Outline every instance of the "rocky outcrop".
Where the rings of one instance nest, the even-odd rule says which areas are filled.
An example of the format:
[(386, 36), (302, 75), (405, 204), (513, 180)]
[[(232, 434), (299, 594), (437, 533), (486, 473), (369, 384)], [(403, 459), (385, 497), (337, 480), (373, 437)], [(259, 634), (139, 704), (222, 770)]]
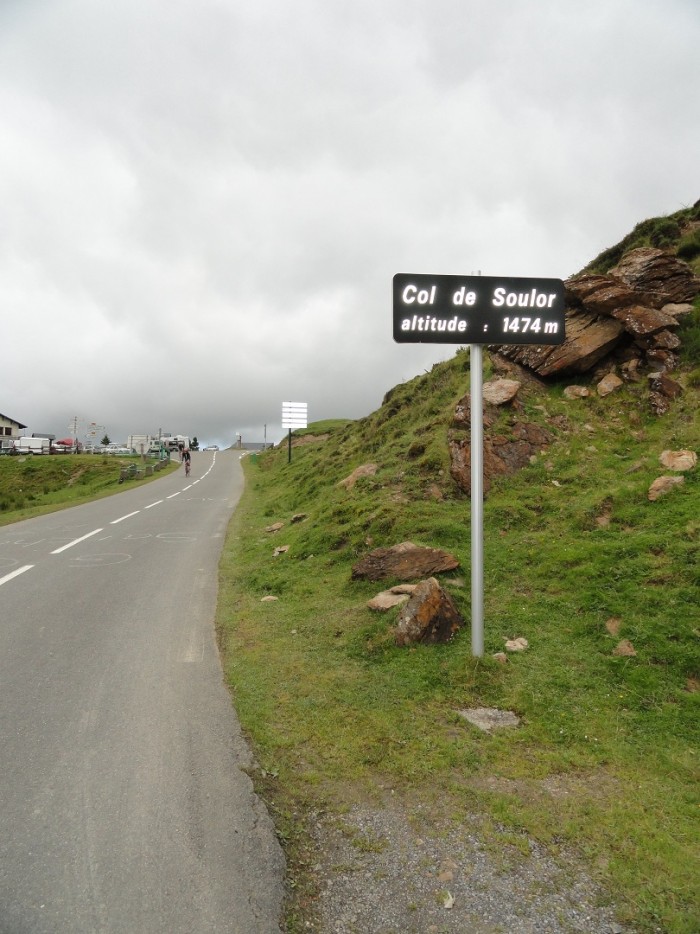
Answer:
[[(543, 447), (550, 443), (551, 437), (544, 429), (535, 424), (516, 422), (511, 427), (509, 435), (498, 434), (484, 438), (483, 453), (483, 489), (485, 494), (490, 489), (491, 481), (494, 476), (511, 474), (530, 463), (532, 457), (540, 453)], [(464, 438), (453, 438), (449, 440), (450, 462), (450, 472), (452, 477), (463, 491), (470, 495), (471, 489), (471, 444), (470, 437)]]
[[(485, 435), (483, 447), (483, 492), (489, 492), (492, 476), (511, 474), (527, 465), (551, 440), (549, 433), (536, 424), (519, 420), (524, 407), (517, 397), (522, 385), (522, 380), (499, 376), (484, 383), (482, 414), (484, 430), (493, 428), (499, 417), (499, 408), (511, 413), (508, 434), (501, 433)], [(470, 395), (466, 394), (456, 405), (448, 444), (450, 455), (450, 474), (464, 492), (471, 495), (471, 437), (460, 435), (459, 430), (471, 430), (471, 406)]]
[(565, 284), (566, 308), (566, 339), (561, 345), (549, 346), (525, 345), (508, 345), (492, 348), (504, 357), (531, 370), (542, 378), (586, 373), (608, 358), (613, 362), (625, 361), (628, 366), (631, 359), (655, 369), (672, 370), (677, 364), (677, 351), (681, 343), (676, 333), (679, 316), (691, 309), (690, 303), (700, 292), (700, 283), (688, 265), (664, 250), (641, 248), (628, 252), (608, 275), (586, 274), (567, 280)]
[(391, 578), (407, 581), (454, 569), (459, 566), (459, 562), (453, 555), (440, 549), (418, 546), (410, 542), (404, 542), (389, 548), (376, 548), (353, 566), (351, 576), (353, 580), (362, 579), (373, 581)]
[(689, 266), (663, 250), (651, 248), (638, 248), (625, 254), (617, 266), (610, 270), (610, 274), (621, 280), (636, 290), (645, 292), (651, 295), (658, 296), (657, 301), (661, 304), (691, 302), (700, 290), (700, 284), (693, 274)]

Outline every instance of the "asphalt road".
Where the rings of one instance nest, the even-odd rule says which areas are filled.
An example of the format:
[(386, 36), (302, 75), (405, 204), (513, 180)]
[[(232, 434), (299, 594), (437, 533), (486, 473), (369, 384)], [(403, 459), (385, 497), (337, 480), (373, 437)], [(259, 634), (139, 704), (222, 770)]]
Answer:
[(191, 478), (183, 470), (92, 503), (0, 528), (0, 933), (9, 934), (86, 934), (124, 932), (129, 934), (223, 932), (262, 934), (279, 931), (284, 860), (268, 815), (243, 769), (251, 763), (221, 673), (213, 626), (218, 566), (226, 526), (243, 487), (238, 452), (194, 453)]

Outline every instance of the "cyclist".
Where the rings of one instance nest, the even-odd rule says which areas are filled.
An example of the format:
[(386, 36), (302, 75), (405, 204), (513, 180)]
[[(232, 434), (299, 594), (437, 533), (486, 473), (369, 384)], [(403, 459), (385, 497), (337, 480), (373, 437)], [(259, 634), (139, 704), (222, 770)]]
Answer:
[(191, 463), (191, 458), (189, 449), (185, 449), (182, 456), (185, 467), (185, 473), (187, 477), (190, 475)]

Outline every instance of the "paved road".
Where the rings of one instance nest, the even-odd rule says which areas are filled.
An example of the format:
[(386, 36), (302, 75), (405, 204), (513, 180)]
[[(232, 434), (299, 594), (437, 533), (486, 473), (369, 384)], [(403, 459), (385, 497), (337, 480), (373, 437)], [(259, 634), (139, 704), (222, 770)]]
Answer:
[(195, 934), (202, 932), (265, 934), (279, 931), (284, 861), (267, 814), (242, 770), (250, 762), (221, 674), (213, 627), (218, 562), (225, 530), (244, 483), (237, 452), (195, 453), (191, 478), (183, 470), (100, 501), (0, 528), (0, 933), (9, 934), (94, 934), (100, 932)]

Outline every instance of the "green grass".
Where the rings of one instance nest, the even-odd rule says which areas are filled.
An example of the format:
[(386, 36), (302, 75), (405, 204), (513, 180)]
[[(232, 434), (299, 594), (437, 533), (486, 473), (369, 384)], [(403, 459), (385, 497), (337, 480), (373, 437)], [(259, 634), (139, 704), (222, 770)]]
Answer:
[[(127, 458), (110, 456), (78, 455), (25, 456), (0, 456), (0, 526), (22, 519), (75, 505), (90, 500), (122, 491), (125, 487), (119, 484), (120, 471), (122, 467), (132, 463), (141, 464), (138, 457)], [(150, 478), (136, 480), (131, 478), (128, 483), (147, 482)], [(165, 470), (176, 469), (174, 464)]]
[[(314, 882), (304, 863), (304, 815), (314, 808), (341, 810), (355, 799), (381, 800), (388, 790), (458, 819), (466, 811), (481, 817), (485, 839), (493, 828), (532, 836), (551, 850), (577, 853), (636, 930), (692, 934), (700, 922), (697, 855), (700, 652), (700, 470), (689, 472), (682, 487), (653, 504), (647, 498), (648, 485), (663, 472), (657, 457), (664, 448), (700, 449), (700, 393), (685, 370), (675, 374), (686, 389), (669, 414), (659, 420), (648, 413), (646, 383), (631, 384), (613, 397), (568, 403), (559, 387), (521, 389), (524, 416), (548, 426), (555, 440), (526, 470), (495, 482), (485, 504), (485, 658), (472, 658), (468, 625), (450, 645), (397, 649), (390, 632), (398, 611), (376, 615), (365, 604), (384, 585), (351, 580), (352, 564), (368, 549), (405, 540), (453, 551), (462, 566), (442, 583), (469, 620), (469, 501), (450, 480), (447, 444), (455, 404), (468, 389), (468, 354), (459, 351), (453, 359), (388, 393), (380, 410), (357, 422), (331, 425), (329, 439), (296, 447), (290, 464), (284, 444), (246, 464), (247, 485), (223, 551), (218, 625), (226, 673), (240, 717), (261, 765), (257, 780), (276, 817), (296, 884), (290, 912), (290, 930), (303, 930), (304, 905)], [(523, 719), (520, 729), (485, 736), (466, 724), (457, 710), (481, 705), (513, 710)], [(527, 637), (531, 648), (501, 666), (492, 657), (509, 637)], [(347, 490), (338, 482), (367, 461), (377, 463), (377, 472)], [(620, 658), (612, 652), (620, 639), (631, 640), (637, 656)], [(274, 534), (264, 529), (279, 519), (286, 525)], [(605, 625), (612, 618), (619, 620), (616, 637)], [(303, 522), (289, 523), (295, 513), (307, 513)], [(290, 550), (272, 557), (282, 543)]]

